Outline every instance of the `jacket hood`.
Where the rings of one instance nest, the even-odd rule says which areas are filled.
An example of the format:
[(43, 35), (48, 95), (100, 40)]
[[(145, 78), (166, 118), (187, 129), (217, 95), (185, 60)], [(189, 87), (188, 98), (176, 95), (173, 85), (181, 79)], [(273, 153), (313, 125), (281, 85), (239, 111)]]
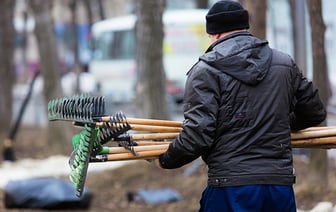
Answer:
[(270, 66), (272, 57), (271, 51), (267, 41), (256, 38), (247, 32), (238, 32), (227, 36), (217, 41), (210, 46), (204, 55), (200, 57), (200, 60), (217, 69), (246, 84), (255, 85), (262, 81), (266, 75)]

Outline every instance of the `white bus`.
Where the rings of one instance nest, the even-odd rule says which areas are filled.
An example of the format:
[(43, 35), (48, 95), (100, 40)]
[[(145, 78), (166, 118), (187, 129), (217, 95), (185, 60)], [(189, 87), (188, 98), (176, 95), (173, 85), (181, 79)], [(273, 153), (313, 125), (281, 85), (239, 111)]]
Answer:
[[(136, 19), (136, 15), (125, 15), (127, 16), (117, 17), (95, 23), (92, 27), (92, 32), (94, 44), (93, 58), (89, 64), (89, 70), (93, 75), (100, 88), (101, 94), (105, 96), (113, 102), (128, 102), (132, 100), (134, 96), (134, 90), (136, 79), (135, 42), (135, 37), (134, 28)], [(178, 86), (177, 90), (170, 90), (171, 94), (177, 94), (179, 89), (183, 90), (187, 72), (209, 45), (210, 43), (205, 31), (205, 16), (208, 10), (196, 9), (190, 9), (188, 10), (169, 10), (164, 13), (163, 18), (165, 36), (163, 45), (164, 57), (164, 66), (168, 82)]]

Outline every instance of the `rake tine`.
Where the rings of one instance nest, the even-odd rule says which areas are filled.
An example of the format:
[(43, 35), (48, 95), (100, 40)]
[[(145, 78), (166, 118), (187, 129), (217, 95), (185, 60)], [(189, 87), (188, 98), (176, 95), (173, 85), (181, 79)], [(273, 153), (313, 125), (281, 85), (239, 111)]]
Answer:
[(71, 113), (70, 112), (71, 105), (71, 101), (67, 100), (65, 102), (65, 108), (64, 106), (65, 113), (66, 114), (64, 114), (66, 119), (71, 118), (69, 117)]

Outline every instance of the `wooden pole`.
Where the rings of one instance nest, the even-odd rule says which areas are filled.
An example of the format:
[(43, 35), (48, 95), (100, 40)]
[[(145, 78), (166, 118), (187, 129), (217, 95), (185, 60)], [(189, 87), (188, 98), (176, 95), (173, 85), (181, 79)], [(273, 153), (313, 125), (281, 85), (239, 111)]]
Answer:
[[(167, 150), (169, 144), (165, 143), (167, 144), (150, 145), (139, 146), (135, 146), (132, 148), (136, 151), (134, 152), (140, 152), (156, 150)], [(130, 153), (130, 150), (127, 149), (123, 147), (109, 147), (108, 150), (108, 154), (113, 154), (126, 153)], [(162, 142), (158, 142), (156, 143), (160, 143)]]
[(291, 133), (291, 139), (294, 140), (302, 139), (317, 138), (332, 136), (336, 136), (336, 128), (331, 128), (333, 129), (328, 128), (326, 129), (314, 129), (302, 131), (295, 132)]
[(292, 140), (292, 142), (291, 143), (293, 148), (326, 148), (328, 149), (332, 147), (336, 147), (336, 136), (332, 136), (328, 137), (312, 138), (308, 139)]
[[(161, 126), (178, 127), (182, 127), (182, 122), (178, 121), (165, 120), (151, 119), (132, 118), (127, 118), (123, 120), (120, 120), (121, 123), (126, 123), (126, 122), (130, 124), (149, 125)], [(101, 118), (101, 120), (104, 122), (109, 122), (110, 120), (110, 116), (106, 116)]]
[(167, 149), (162, 149), (158, 150), (152, 150), (140, 152), (139, 151), (137, 156), (134, 155), (130, 152), (126, 153), (110, 154), (107, 155), (107, 160), (110, 161), (130, 160), (145, 159), (155, 159), (159, 157), (159, 155), (163, 154), (166, 150)]
[[(181, 131), (183, 129), (180, 127), (160, 126), (152, 125), (148, 125), (132, 124), (131, 126), (130, 124), (131, 130), (137, 131), (154, 132), (162, 133), (173, 132), (177, 133)], [(116, 123), (116, 124), (109, 126), (112, 128), (110, 129), (117, 128), (118, 128), (119, 124), (120, 123)], [(98, 122), (95, 124), (99, 127), (101, 127), (103, 126), (103, 122)], [(121, 122), (120, 125), (122, 124)]]
[(136, 141), (137, 140), (158, 140), (173, 139), (177, 137), (179, 133), (149, 133), (145, 134), (133, 134), (131, 135), (131, 139)]

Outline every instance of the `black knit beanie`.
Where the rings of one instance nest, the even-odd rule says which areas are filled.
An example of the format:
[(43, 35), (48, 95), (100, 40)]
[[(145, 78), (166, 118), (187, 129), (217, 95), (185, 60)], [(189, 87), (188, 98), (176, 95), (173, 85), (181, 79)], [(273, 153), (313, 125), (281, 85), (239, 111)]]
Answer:
[(222, 0), (217, 2), (211, 7), (206, 16), (206, 32), (209, 34), (218, 34), (235, 30), (244, 29), (249, 29), (249, 16), (248, 11), (243, 8), (238, 2), (226, 0)]

